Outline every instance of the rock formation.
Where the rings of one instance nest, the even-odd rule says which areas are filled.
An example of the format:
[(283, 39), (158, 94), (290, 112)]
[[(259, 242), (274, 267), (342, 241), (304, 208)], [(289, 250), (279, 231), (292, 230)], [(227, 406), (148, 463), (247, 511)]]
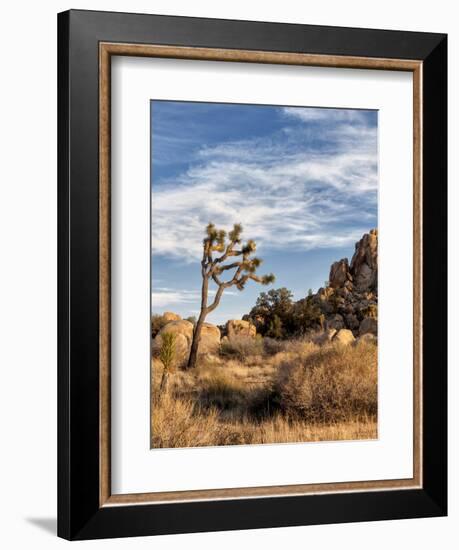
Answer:
[(369, 233), (364, 235), (360, 241), (356, 244), (356, 248), (350, 266), (350, 272), (353, 278), (355, 288), (360, 291), (377, 291), (377, 278), (378, 268), (377, 264), (378, 258), (378, 236), (377, 229), (373, 229)]
[(377, 288), (378, 260), (378, 229), (372, 229), (369, 233), (364, 235), (355, 245), (355, 251), (350, 264), (347, 257), (331, 264), (328, 286), (320, 289), (313, 297), (313, 301), (321, 311), (325, 319), (325, 328), (340, 331), (344, 329), (351, 330), (354, 336), (361, 336), (367, 333), (377, 335), (377, 314), (378, 292)]
[(349, 259), (345, 258), (333, 263), (330, 269), (329, 282), (330, 287), (334, 288), (338, 288), (343, 287), (347, 281), (352, 281), (352, 278), (350, 274), (348, 260)]

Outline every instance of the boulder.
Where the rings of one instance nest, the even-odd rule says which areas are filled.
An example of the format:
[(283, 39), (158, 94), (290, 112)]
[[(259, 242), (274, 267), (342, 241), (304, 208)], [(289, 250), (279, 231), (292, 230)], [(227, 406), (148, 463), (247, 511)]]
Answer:
[(329, 286), (332, 288), (339, 288), (343, 287), (346, 282), (352, 280), (349, 270), (349, 266), (347, 258), (345, 258), (333, 263), (330, 269), (329, 278)]
[(352, 313), (345, 315), (345, 320), (347, 328), (352, 329), (350, 330), (355, 330), (359, 328), (359, 321), (356, 315)]
[[(180, 359), (179, 363), (183, 363), (187, 359), (192, 342), (194, 326), (191, 322), (185, 320), (169, 321), (161, 330), (155, 338), (153, 342), (153, 353), (158, 354), (162, 341), (161, 335), (168, 333), (172, 333), (176, 334), (176, 346), (177, 354)], [(199, 349), (199, 353), (211, 353), (219, 349), (221, 333), (217, 326), (210, 323), (204, 323), (201, 332)]]
[(168, 312), (164, 312), (162, 316), (164, 320), (164, 321), (168, 322), (173, 321), (178, 321), (182, 320), (181, 316), (175, 313), (167, 311)]
[(176, 321), (171, 321), (166, 324), (159, 332), (158, 336), (165, 333), (170, 333), (181, 334), (187, 339), (188, 345), (192, 345), (191, 344), (193, 333), (193, 325), (191, 322), (184, 320), (174, 320)]
[(355, 338), (351, 330), (345, 329), (340, 329), (333, 338), (333, 343), (337, 343), (341, 345), (347, 345), (352, 344), (355, 340)]
[(245, 320), (229, 320), (226, 324), (226, 332), (229, 340), (239, 337), (256, 337), (256, 329), (255, 325)]
[[(189, 354), (189, 343), (187, 337), (183, 334), (175, 332), (175, 338), (173, 367), (179, 367), (183, 365), (187, 362)], [(152, 354), (154, 358), (154, 361), (158, 360), (162, 344), (162, 338), (161, 334), (158, 334), (153, 341), (152, 346)]]
[(377, 334), (377, 326), (378, 324), (376, 319), (372, 317), (365, 317), (360, 324), (359, 333), (360, 336), (367, 334), (367, 333), (372, 334), (376, 336)]
[(375, 290), (377, 288), (378, 256), (378, 233), (377, 229), (372, 229), (368, 234), (364, 234), (361, 240), (356, 243), (355, 252), (352, 259), (350, 267), (350, 272), (352, 276), (355, 287), (361, 291)]
[(353, 290), (354, 286), (351, 280), (349, 280), (344, 283), (344, 288), (350, 292)]
[(336, 314), (331, 317), (327, 318), (326, 324), (326, 328), (329, 329), (334, 329), (337, 331), (344, 328), (344, 320), (341, 314)]
[(221, 334), (218, 327), (210, 323), (204, 323), (202, 328), (201, 333), (199, 348), (199, 353), (210, 353), (216, 351), (220, 345)]

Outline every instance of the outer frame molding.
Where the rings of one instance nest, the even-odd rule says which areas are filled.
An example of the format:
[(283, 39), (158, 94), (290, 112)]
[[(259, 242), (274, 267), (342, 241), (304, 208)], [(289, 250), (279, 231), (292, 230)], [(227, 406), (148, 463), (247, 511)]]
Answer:
[[(58, 414), (59, 456), (58, 535), (68, 539), (82, 539), (387, 519), (446, 515), (446, 150), (446, 35), (327, 27), (98, 12), (72, 11), (59, 14), (58, 43), (59, 138), (58, 143), (59, 260), (58, 293)], [(281, 498), (261, 492), (249, 498), (184, 502), (151, 502), (151, 498), (125, 500), (109, 496), (109, 450), (109, 393), (100, 391), (109, 384), (109, 371), (99, 367), (109, 358), (109, 296), (108, 247), (99, 247), (99, 243), (109, 243), (109, 191), (98, 184), (109, 178), (108, 143), (99, 127), (99, 116), (109, 124), (106, 102), (99, 105), (99, 92), (106, 95), (109, 80), (99, 82), (99, 50), (103, 68), (104, 56), (118, 52), (127, 55), (151, 55), (150, 47), (165, 57), (176, 57), (179, 50), (188, 58), (213, 58), (253, 62), (258, 53), (258, 62), (304, 64), (413, 70), (422, 112), (415, 127), (415, 147), (421, 158), (415, 166), (415, 177), (424, 181), (414, 199), (420, 211), (414, 238), (422, 246), (414, 268), (423, 284), (415, 301), (420, 304), (419, 316), (414, 319), (423, 366), (414, 385), (422, 392), (422, 438), (417, 443), (423, 469), (416, 470), (413, 488), (382, 487), (370, 491), (364, 486), (357, 491), (328, 494), (291, 494)], [(421, 421), (421, 411), (414, 411)]]
[[(99, 42), (99, 246), (100, 354), (99, 358), (100, 400), (100, 506), (204, 500), (302, 495), (371, 490), (418, 488), (422, 486), (421, 474), (422, 470), (421, 443), (422, 438), (421, 375), (421, 292), (422, 288), (421, 267), (421, 198), (422, 194), (421, 153), (422, 109), (422, 61), (406, 60), (261, 51)], [(287, 485), (281, 486), (247, 487), (206, 490), (178, 491), (132, 494), (111, 494), (111, 457), (110, 346), (110, 299), (110, 207), (111, 185), (110, 174), (111, 158), (110, 154), (111, 132), (111, 56), (127, 56), (234, 62), (369, 69), (413, 72), (413, 208), (414, 218), (413, 235), (414, 295), (413, 322), (414, 326), (413, 355), (414, 424), (413, 429), (413, 477), (409, 479), (370, 480), (358, 482)]]

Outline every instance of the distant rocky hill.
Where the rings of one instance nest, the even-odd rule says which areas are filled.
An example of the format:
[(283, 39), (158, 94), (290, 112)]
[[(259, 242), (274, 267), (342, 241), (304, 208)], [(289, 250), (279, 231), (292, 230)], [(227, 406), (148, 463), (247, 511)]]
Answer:
[(344, 328), (350, 329), (353, 333), (361, 335), (367, 333), (377, 334), (378, 274), (378, 229), (372, 229), (369, 233), (364, 235), (355, 245), (355, 251), (350, 264), (347, 258), (334, 262), (331, 267), (327, 286), (319, 289), (317, 293), (311, 297), (313, 302), (321, 311), (324, 317), (324, 328), (338, 330)]

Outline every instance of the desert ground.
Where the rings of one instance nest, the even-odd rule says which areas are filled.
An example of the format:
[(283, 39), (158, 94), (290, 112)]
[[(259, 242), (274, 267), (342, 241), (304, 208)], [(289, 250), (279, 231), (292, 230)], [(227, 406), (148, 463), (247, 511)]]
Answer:
[(213, 351), (200, 354), (197, 368), (187, 370), (179, 348), (174, 349), (175, 360), (168, 378), (167, 387), (160, 390), (164, 367), (161, 358), (161, 346), (153, 346), (152, 369), (152, 389), (151, 448), (171, 448), (270, 443), (291, 443), (317, 441), (377, 439), (377, 339), (370, 334), (356, 339), (329, 339), (320, 334), (296, 339), (278, 340), (257, 335), (226, 339)]

